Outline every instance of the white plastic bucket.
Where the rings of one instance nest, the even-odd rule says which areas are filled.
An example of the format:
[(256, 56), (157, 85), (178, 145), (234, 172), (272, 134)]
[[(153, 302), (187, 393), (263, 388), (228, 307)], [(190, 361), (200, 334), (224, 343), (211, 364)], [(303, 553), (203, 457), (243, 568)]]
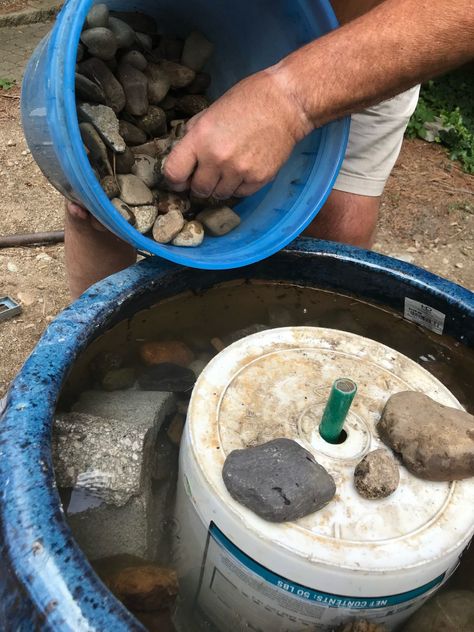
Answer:
[[(384, 345), (349, 333), (320, 328), (300, 327), (264, 331), (234, 343), (215, 358), (202, 373), (193, 392), (181, 448), (176, 518), (177, 530), (175, 554), (182, 593), (175, 624), (184, 632), (197, 630), (281, 632), (331, 630), (340, 623), (359, 618), (385, 624), (391, 631), (424, 603), (451, 575), (474, 530), (474, 479), (451, 483), (427, 482), (413, 476), (401, 465), (399, 489), (388, 498), (375, 501), (359, 497), (353, 485), (353, 469), (366, 453), (383, 445), (374, 430), (388, 396), (403, 390), (419, 390), (445, 405), (462, 408), (455, 398), (438, 380), (414, 362)], [(336, 480), (337, 496), (322, 510), (295, 522), (280, 524), (266, 522), (233, 500), (221, 480), (225, 457), (234, 449), (255, 445), (280, 437), (293, 438), (310, 451)], [(338, 446), (326, 443), (319, 435), (318, 424), (333, 381), (340, 376), (351, 377), (358, 385), (358, 393), (346, 422), (347, 440)]]

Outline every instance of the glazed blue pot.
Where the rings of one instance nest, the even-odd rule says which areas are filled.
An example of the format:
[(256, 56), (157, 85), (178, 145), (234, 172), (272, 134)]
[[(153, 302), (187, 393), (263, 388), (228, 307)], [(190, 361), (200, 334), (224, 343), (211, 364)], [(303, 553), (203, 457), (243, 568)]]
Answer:
[(315, 288), (327, 289), (389, 307), (403, 315), (407, 297), (445, 315), (443, 332), (468, 347), (474, 347), (474, 293), (411, 265), (374, 253), (326, 242), (301, 239), (290, 248), (261, 263), (240, 270), (206, 271), (179, 267), (155, 258), (150, 258), (95, 285), (52, 322), (11, 386), (0, 424), (0, 551), (0, 628), (7, 631), (28, 632), (35, 630), (73, 631), (92, 630), (117, 632), (144, 629), (103, 585), (74, 541), (62, 511), (54, 479), (50, 440), (53, 415), (63, 382), (79, 354), (99, 335), (121, 320), (164, 299), (189, 289), (202, 290), (224, 281), (242, 278), (287, 282)]

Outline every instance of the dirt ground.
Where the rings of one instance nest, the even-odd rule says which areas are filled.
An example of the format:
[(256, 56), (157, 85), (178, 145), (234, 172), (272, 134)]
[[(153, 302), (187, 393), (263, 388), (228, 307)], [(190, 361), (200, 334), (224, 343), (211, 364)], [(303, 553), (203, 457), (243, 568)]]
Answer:
[[(449, 162), (442, 148), (419, 141), (407, 141), (384, 194), (380, 225), (375, 250), (407, 260), (474, 290), (474, 177), (464, 174), (455, 163)], [(57, 313), (69, 303), (64, 264), (63, 244), (47, 247), (0, 249), (0, 295), (8, 295), (22, 303), (24, 313), (13, 319), (0, 324), (0, 345), (2, 360), (0, 364), (0, 397), (6, 390), (9, 383), (33, 348), (44, 329)], [(22, 133), (19, 115), (19, 91), (15, 88), (7, 92), (0, 91), (0, 178), (2, 194), (0, 201), (0, 234), (57, 230), (63, 227), (63, 206), (61, 197), (44, 178), (29, 153)]]

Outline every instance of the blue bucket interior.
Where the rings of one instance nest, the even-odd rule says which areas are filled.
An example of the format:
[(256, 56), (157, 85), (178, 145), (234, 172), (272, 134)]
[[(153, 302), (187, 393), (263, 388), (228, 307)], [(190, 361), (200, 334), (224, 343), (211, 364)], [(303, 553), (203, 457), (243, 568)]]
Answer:
[[(84, 20), (93, 3), (89, 0), (69, 0), (63, 8), (50, 35), (40, 44), (29, 63), (24, 80), (22, 99), (23, 122), (29, 146), (42, 171), (63, 194), (83, 204), (110, 230), (139, 249), (187, 266), (206, 269), (223, 269), (244, 266), (267, 257), (284, 247), (300, 234), (315, 216), (329, 195), (344, 155), (349, 127), (348, 119), (336, 121), (314, 132), (299, 143), (273, 182), (253, 196), (242, 201), (236, 208), (242, 220), (240, 227), (223, 237), (207, 237), (199, 248), (189, 249), (160, 244), (140, 234), (123, 219), (109, 201), (96, 179), (90, 166), (80, 136), (75, 106), (74, 71), (77, 45)], [(245, 0), (238, 2), (211, 2), (203, 0), (142, 0), (133, 2), (106, 2), (112, 9), (143, 12), (155, 17), (159, 32), (175, 33), (184, 37), (193, 29), (201, 30), (215, 45), (215, 51), (207, 69), (212, 75), (211, 97), (216, 98), (242, 78), (273, 64), (292, 51), (338, 26), (330, 4), (325, 0), (314, 2), (303, 0)]]

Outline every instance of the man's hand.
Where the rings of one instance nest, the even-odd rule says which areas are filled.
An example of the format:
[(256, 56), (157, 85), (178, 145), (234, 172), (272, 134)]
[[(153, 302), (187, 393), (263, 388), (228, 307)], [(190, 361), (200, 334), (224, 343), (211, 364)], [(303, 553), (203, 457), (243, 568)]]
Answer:
[(280, 168), (289, 156), (295, 144), (311, 131), (313, 127), (282, 78), (273, 67), (249, 77), (237, 84), (206, 110), (189, 121), (186, 135), (176, 146), (166, 160), (164, 174), (171, 186), (177, 191), (183, 191), (190, 188), (197, 196), (224, 199), (234, 196), (249, 196), (273, 179)]

